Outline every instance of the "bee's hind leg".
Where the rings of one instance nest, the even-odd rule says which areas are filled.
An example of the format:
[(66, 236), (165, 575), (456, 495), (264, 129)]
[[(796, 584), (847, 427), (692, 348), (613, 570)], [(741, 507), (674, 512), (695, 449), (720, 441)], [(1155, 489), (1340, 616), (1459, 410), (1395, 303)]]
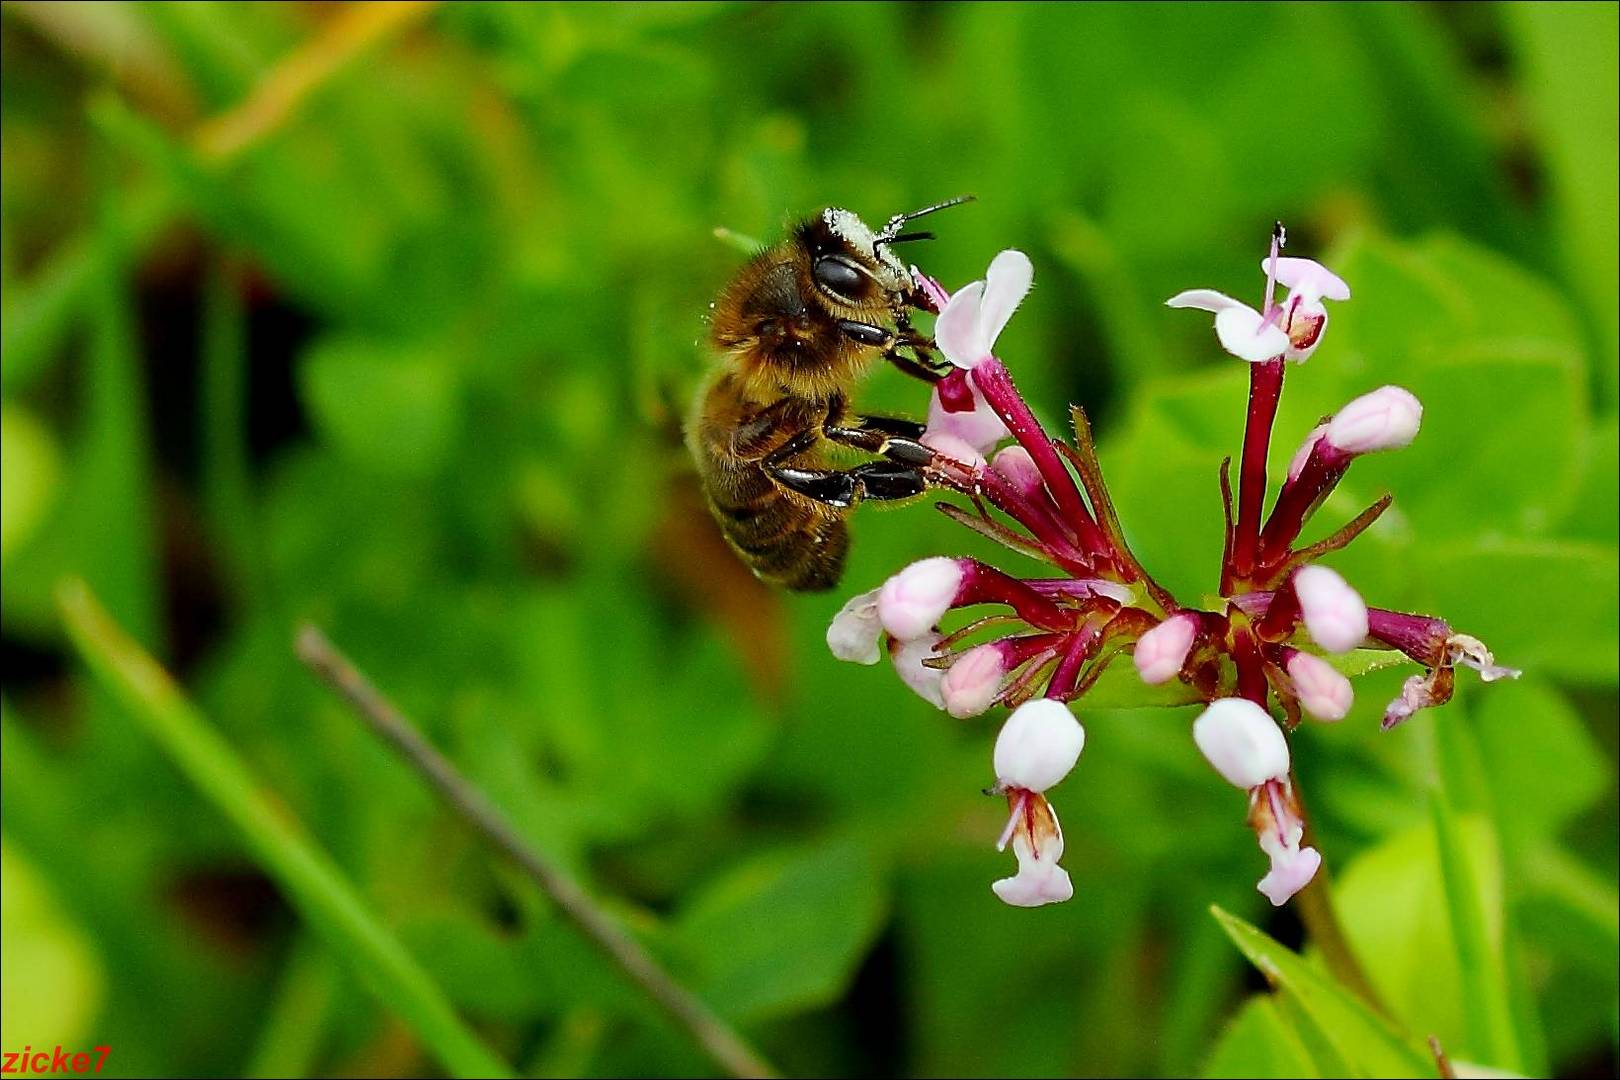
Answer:
[(865, 499), (884, 501), (907, 499), (923, 493), (928, 487), (928, 481), (920, 468), (891, 461), (866, 463), (847, 470), (809, 469), (795, 467), (767, 465), (766, 469), (775, 481), (792, 491), (834, 507), (845, 508)]
[(886, 461), (868, 462), (849, 469), (804, 468), (787, 464), (790, 459), (807, 449), (813, 437), (803, 433), (763, 459), (762, 466), (775, 481), (792, 491), (834, 507), (847, 508), (864, 499), (884, 501), (907, 499), (927, 491), (928, 482), (923, 470), (933, 459), (934, 451), (918, 441), (925, 427), (905, 419), (878, 417), (858, 417), (858, 427), (842, 424), (825, 426), (821, 434), (830, 441), (885, 457)]

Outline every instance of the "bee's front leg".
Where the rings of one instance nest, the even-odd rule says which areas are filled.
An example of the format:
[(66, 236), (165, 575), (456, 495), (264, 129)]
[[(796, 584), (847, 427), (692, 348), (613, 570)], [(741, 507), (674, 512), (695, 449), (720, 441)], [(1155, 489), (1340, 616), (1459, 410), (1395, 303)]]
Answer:
[[(952, 364), (937, 358), (935, 354), (936, 345), (932, 338), (915, 330), (911, 325), (908, 317), (903, 314), (896, 319), (897, 330), (894, 341), (885, 354), (886, 358), (906, 372), (930, 382), (936, 382), (951, 370)], [(912, 357), (901, 357), (896, 350), (903, 347), (909, 349)]]
[[(926, 382), (937, 382), (950, 367), (934, 359), (932, 339), (918, 333), (903, 318), (897, 319), (897, 328), (894, 332), (880, 326), (851, 320), (840, 320), (838, 325), (846, 337), (859, 344), (882, 350), (883, 358), (905, 373)], [(903, 347), (911, 350), (912, 356), (904, 356), (898, 351)]]

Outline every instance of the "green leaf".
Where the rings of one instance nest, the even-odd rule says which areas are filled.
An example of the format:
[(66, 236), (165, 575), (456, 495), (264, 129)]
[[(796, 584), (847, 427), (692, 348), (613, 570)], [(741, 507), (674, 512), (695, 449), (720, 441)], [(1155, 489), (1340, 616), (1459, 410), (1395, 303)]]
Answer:
[(316, 1056), (328, 1033), (338, 966), (330, 949), (306, 932), (297, 939), (278, 981), (254, 1051), (243, 1070), (243, 1076), (251, 1078), (299, 1077), (314, 1073)]
[[(160, 632), (159, 555), (153, 484), (152, 444), (145, 382), (128, 264), (112, 258), (101, 265), (89, 296), (92, 333), (85, 372), (86, 394), (76, 443), (69, 512), (74, 570), (88, 580), (114, 614), (144, 644), (155, 647)], [(118, 235), (129, 211), (109, 192), (103, 212), (103, 231)]]
[[(1395, 493), (1395, 511), (1409, 519), (1426, 544), (1432, 538), (1475, 536), (1494, 531), (1522, 536), (1547, 534), (1567, 515), (1576, 495), (1586, 437), (1585, 391), (1569, 355), (1543, 346), (1467, 341), (1455, 344), (1445, 357), (1410, 365), (1396, 381), (1424, 402), (1423, 428), (1412, 447), (1358, 461), (1351, 474), (1360, 489)], [(1481, 432), (1481, 419), (1491, 417), (1489, 435)]]
[(1423, 589), (1426, 610), (1442, 613), (1456, 630), (1482, 638), (1501, 662), (1539, 676), (1559, 676), (1600, 685), (1614, 685), (1620, 651), (1620, 614), (1613, 600), (1620, 588), (1620, 563), (1614, 546), (1552, 541), (1495, 541), (1489, 539), (1414, 546), (1412, 555)]
[(543, 999), (541, 982), (535, 978), (533, 968), (556, 961), (525, 942), (520, 944), (478, 920), (469, 912), (439, 910), (414, 917), (400, 927), (400, 937), (454, 1004), (477, 1015), (516, 1022), (535, 1013)]
[[(1336, 881), (1335, 908), (1342, 913), (1345, 932), (1357, 956), (1362, 958), (1375, 989), (1394, 1013), (1415, 1030), (1437, 1035), (1448, 1048), (1456, 1046), (1480, 1054), (1465, 1038), (1469, 1023), (1464, 1005), (1459, 962), (1433, 825), (1425, 824), (1403, 829), (1355, 857)], [(1496, 872), (1498, 864), (1489, 827), (1483, 819), (1469, 815), (1459, 828), (1471, 865)], [(1502, 885), (1498, 874), (1478, 878), (1477, 887), (1483, 891), (1484, 931), (1494, 941), (1502, 935)]]
[(1249, 960), (1279, 992), (1290, 996), (1357, 1076), (1435, 1076), (1437, 1070), (1417, 1043), (1393, 1029), (1390, 1024), (1330, 977), (1253, 926), (1216, 906), (1211, 909), (1218, 923)]
[(671, 945), (692, 961), (701, 993), (725, 1016), (753, 1019), (784, 1015), (825, 1004), (841, 996), (875, 936), (885, 912), (883, 877), (871, 853), (861, 845), (845, 841), (802, 852), (768, 854), (737, 866), (694, 897), (675, 919), (670, 930)]
[(1318, 1077), (1324, 1075), (1293, 1026), (1283, 1019), (1273, 996), (1255, 996), (1248, 999), (1223, 1031), (1202, 1071), (1203, 1077), (1215, 1079)]
[(1083, 698), (1085, 709), (1126, 709), (1171, 707), (1196, 703), (1200, 700), (1193, 689), (1178, 680), (1158, 685), (1148, 685), (1143, 682), (1129, 656), (1123, 654), (1114, 660)]
[(1525, 860), (1527, 884), (1531, 894), (1551, 904), (1558, 910), (1560, 919), (1578, 923), (1587, 941), (1599, 947), (1594, 955), (1600, 964), (1620, 945), (1620, 920), (1616, 920), (1616, 911), (1620, 909), (1620, 892), (1612, 882), (1597, 875), (1564, 852), (1549, 845), (1532, 852)]
[[(1386, 489), (1396, 495), (1395, 513), (1413, 524), (1421, 537), (1475, 536), (1492, 529), (1516, 535), (1548, 534), (1569, 512), (1580, 485), (1590, 412), (1581, 337), (1565, 302), (1548, 283), (1511, 262), (1455, 237), (1440, 234), (1413, 245), (1370, 237), (1348, 245), (1333, 265), (1355, 289), (1354, 301), (1338, 310), (1320, 351), (1304, 369), (1291, 373), (1285, 391), (1272, 465), (1280, 467), (1317, 418), (1383, 383), (1409, 388), (1424, 403), (1423, 429), (1411, 447), (1357, 461), (1346, 484), (1369, 498)], [(1485, 417), (1491, 419), (1488, 439), (1479, 426)]]
[[(1501, 896), (1499, 883), (1492, 897), (1495, 907), (1488, 909), (1486, 897), (1492, 893), (1476, 860), (1482, 848), (1494, 849), (1494, 845), (1480, 845), (1472, 852), (1445, 791), (1436, 789), (1431, 796), (1431, 807), (1438, 847), (1443, 892), (1455, 950), (1469, 1056), (1497, 1067), (1518, 1071), (1523, 1069), (1523, 1057), (1517, 1035), (1503, 960)], [(1498, 867), (1489, 877), (1500, 880)]]
[(103, 996), (104, 973), (97, 947), (61, 909), (46, 882), (31, 863), (7, 841), (0, 842), (0, 888), (6, 900), (0, 910), (5, 946), (0, 955), (6, 993), (0, 997), (0, 1029), (5, 1032), (7, 1048), (19, 1045), (26, 1039), (36, 1046), (73, 1043), (93, 1033), (90, 1027)]
[(1561, 533), (1569, 538), (1611, 543), (1615, 541), (1617, 524), (1620, 520), (1620, 418), (1612, 416), (1588, 429), (1586, 443), (1582, 448), (1580, 478), (1570, 513), (1561, 526)]
[(1614, 412), (1618, 395), (1616, 357), (1620, 347), (1619, 316), (1620, 270), (1617, 266), (1617, 160), (1609, 134), (1617, 125), (1616, 97), (1607, 90), (1616, 83), (1616, 10), (1613, 4), (1515, 4), (1505, 7), (1511, 44), (1522, 66), (1523, 100), (1532, 120), (1526, 131), (1538, 142), (1550, 176), (1556, 236), (1552, 249), (1563, 263), (1566, 280), (1596, 328), (1594, 366), (1606, 411)]
[(455, 370), (446, 356), (419, 348), (399, 347), (365, 339), (334, 337), (318, 341), (303, 358), (301, 369), (302, 391), (318, 428), (334, 445), (367, 469), (413, 476), (429, 474), (441, 467), (461, 430), (463, 419), (460, 393)]
[(1520, 680), (1481, 687), (1467, 702), (1495, 806), (1503, 809), (1498, 818), (1504, 841), (1523, 850), (1554, 839), (1567, 824), (1614, 789), (1614, 773), (1607, 754), (1565, 696), (1529, 674)]
[(0, 404), (0, 563), (30, 538), (55, 499), (60, 463), (56, 444), (48, 429), (21, 407)]
[[(1117, 438), (1111, 439), (1099, 450), (1105, 477), (1114, 496), (1128, 543), (1149, 572), (1175, 595), (1196, 597), (1213, 590), (1218, 582), (1222, 535), (1222, 513), (1217, 479), (1219, 463), (1224, 452), (1203, 445), (1203, 435), (1195, 428), (1189, 437), (1158, 408), (1145, 409), (1135, 415)], [(1235, 383), (1221, 382), (1235, 393), (1228, 407), (1241, 411), (1243, 398)], [(1205, 408), (1219, 411), (1223, 400), (1215, 398)]]

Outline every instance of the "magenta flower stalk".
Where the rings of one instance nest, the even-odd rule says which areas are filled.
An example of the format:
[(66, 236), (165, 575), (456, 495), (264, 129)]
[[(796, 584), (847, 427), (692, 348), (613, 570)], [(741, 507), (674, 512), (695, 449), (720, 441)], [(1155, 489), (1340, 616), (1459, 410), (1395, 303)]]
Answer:
[[(1188, 698), (1208, 705), (1193, 724), (1194, 743), (1221, 775), (1248, 795), (1248, 822), (1271, 866), (1257, 886), (1275, 905), (1284, 903), (1314, 878), (1322, 856), (1304, 843), (1304, 820), (1285, 737), (1307, 716), (1330, 723), (1347, 716), (1354, 697), (1350, 681), (1328, 657), (1364, 648), (1395, 650), (1422, 666), (1384, 711), (1386, 729), (1452, 696), (1457, 665), (1474, 668), (1485, 682), (1520, 674), (1498, 664), (1484, 644), (1431, 616), (1368, 607), (1353, 586), (1319, 560), (1351, 543), (1391, 505), (1386, 495), (1320, 542), (1299, 546), (1301, 532), (1361, 455), (1406, 447), (1418, 434), (1423, 406), (1396, 385), (1374, 389), (1321, 421), (1295, 453), (1268, 515), (1265, 511), (1273, 426), (1289, 364), (1303, 364), (1320, 344), (1330, 318), (1323, 301), (1348, 301), (1350, 286), (1317, 261), (1281, 256), (1285, 236), (1279, 224), (1262, 265), (1267, 287), (1259, 309), (1209, 289), (1183, 291), (1166, 304), (1211, 312), (1220, 347), (1250, 365), (1250, 390), (1234, 500), (1229, 457), (1218, 474), (1225, 512), (1218, 602), (1211, 611), (1181, 603), (1149, 575), (1125, 541), (1082, 408), (1072, 408), (1073, 445), (1047, 434), (994, 351), (996, 339), (1032, 285), (1033, 269), (1022, 252), (1003, 251), (984, 277), (951, 294), (913, 267), (919, 286), (937, 307), (936, 344), (955, 369), (934, 388), (923, 442), (936, 452), (929, 471), (934, 483), (965, 496), (972, 510), (942, 502), (940, 509), (973, 530), (1053, 568), (1050, 576), (1021, 578), (976, 559), (936, 556), (908, 565), (877, 588), (850, 599), (828, 630), (829, 647), (842, 659), (876, 664), (882, 638), (903, 681), (938, 708), (965, 719), (1001, 705), (1013, 709), (996, 743), (993, 793), (1007, 797), (1010, 816), (998, 847), (1013, 846), (1019, 874), (995, 883), (996, 894), (1011, 905), (1030, 906), (1068, 899), (1074, 889), (1060, 865), (1062, 833), (1046, 792), (1073, 770), (1085, 735), (1070, 710), (1112, 665), (1128, 654), (1145, 685), (1182, 683)], [(951, 613), (970, 607), (987, 612), (947, 632)]]

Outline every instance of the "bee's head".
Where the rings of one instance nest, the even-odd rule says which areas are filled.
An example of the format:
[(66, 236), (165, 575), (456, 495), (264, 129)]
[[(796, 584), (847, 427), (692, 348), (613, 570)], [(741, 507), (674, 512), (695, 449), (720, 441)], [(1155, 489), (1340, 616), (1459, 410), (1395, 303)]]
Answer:
[(831, 207), (799, 225), (785, 241), (761, 252), (740, 270), (716, 301), (711, 319), (711, 339), (716, 346), (743, 359), (745, 369), (763, 385), (798, 387), (805, 395), (825, 395), (858, 375), (893, 336), (886, 326), (901, 318), (907, 308), (923, 305), (918, 286), (904, 263), (891, 251), (892, 245), (928, 237), (926, 233), (901, 233), (905, 221), (964, 200), (954, 200), (913, 213), (893, 217), (882, 230), (873, 230), (851, 211)]
[(910, 272), (892, 249), (897, 244), (931, 238), (932, 233), (900, 231), (907, 221), (969, 200), (972, 196), (963, 196), (891, 218), (882, 230), (874, 230), (853, 212), (832, 206), (799, 227), (798, 238), (808, 258), (810, 284), (831, 308), (842, 309), (857, 317), (871, 317), (906, 305), (917, 288)]

